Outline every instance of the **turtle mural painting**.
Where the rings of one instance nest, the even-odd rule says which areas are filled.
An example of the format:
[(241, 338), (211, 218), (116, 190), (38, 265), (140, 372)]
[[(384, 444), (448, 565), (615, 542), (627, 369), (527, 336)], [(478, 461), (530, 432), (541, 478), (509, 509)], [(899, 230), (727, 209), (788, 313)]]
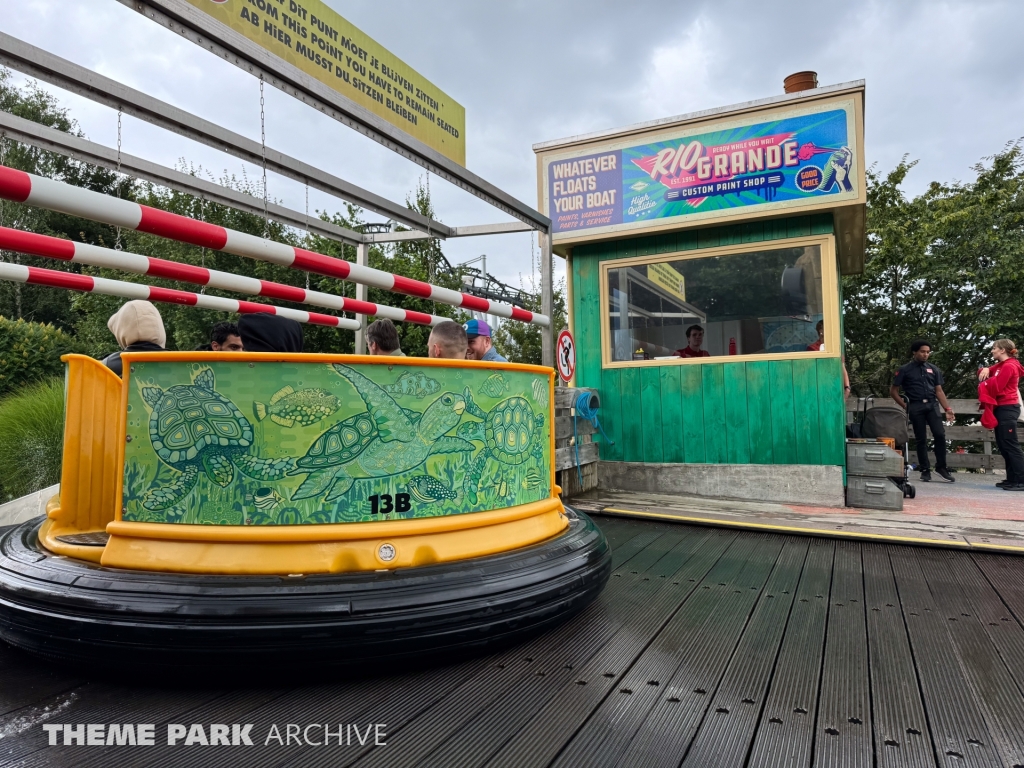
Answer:
[(341, 356), (308, 362), (136, 361), (130, 366), (121, 517), (126, 521), (224, 525), (304, 525), (428, 517), (485, 511), (538, 501), (552, 495), (551, 419), (548, 408), (550, 377), (539, 369), (515, 366), (501, 369), (475, 364), (444, 366), (358, 363)]
[[(476, 404), (468, 387), (465, 396), (470, 413), (482, 420), (476, 423), (468, 422), (460, 427), (459, 434), (466, 439), (478, 441), (484, 444), (465, 479), (465, 490), (470, 503), (476, 503), (481, 495), (481, 484), (489, 459), (493, 459), (499, 467), (494, 470), (497, 483), (495, 497), (507, 497), (511, 492), (515, 497), (518, 484), (527, 490), (540, 481), (534, 469), (528, 470), (521, 482), (515, 469), (532, 460), (542, 459), (545, 416), (534, 412), (529, 401), (521, 396), (510, 397), (500, 402), (488, 412), (482, 411)], [(510, 474), (516, 475), (510, 485)]]
[(386, 390), (349, 366), (334, 364), (333, 369), (351, 383), (365, 403), (367, 410), (331, 428), (317, 439), (290, 474), (306, 474), (307, 478), (293, 495), (293, 499), (309, 498), (329, 489), (326, 500), (331, 501), (344, 495), (358, 478), (376, 478), (400, 474), (421, 466), (431, 454), (472, 452), (474, 446), (460, 438), (444, 435), (458, 424), (466, 406), (466, 399), (452, 392), (441, 393), (422, 414), (401, 408)]
[(210, 368), (202, 368), (192, 376), (192, 384), (172, 386), (166, 391), (155, 385), (141, 386), (141, 397), (152, 412), (148, 427), (151, 444), (158, 457), (169, 466), (181, 473), (173, 482), (163, 487), (157, 486), (148, 491), (143, 500), (143, 505), (152, 510), (161, 510), (172, 506), (190, 493), (196, 484), (201, 470), (211, 480), (221, 487), (229, 485), (234, 477), (234, 465), (254, 478), (279, 479), (290, 463), (286, 461), (268, 461), (247, 456), (253, 441), (253, 428), (234, 404), (216, 391), (214, 374)]

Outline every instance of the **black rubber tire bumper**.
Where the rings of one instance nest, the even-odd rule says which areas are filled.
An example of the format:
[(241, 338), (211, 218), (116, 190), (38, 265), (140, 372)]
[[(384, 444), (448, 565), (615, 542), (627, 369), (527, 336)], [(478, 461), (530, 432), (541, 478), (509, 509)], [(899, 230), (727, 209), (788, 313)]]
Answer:
[(0, 533), (0, 639), (19, 648), (57, 660), (114, 668), (179, 669), (183, 665), (220, 669), (266, 663), (276, 668), (341, 667), (383, 671), (429, 659), (442, 662), (462, 660), (466, 654), (504, 646), (555, 625), (589, 604), (606, 584), (611, 570), (611, 551), (604, 536), (590, 518), (569, 508), (570, 528), (548, 541), (510, 552), (457, 562), (394, 571), (296, 577), (189, 575), (120, 570), (53, 555), (38, 544), (39, 518)]

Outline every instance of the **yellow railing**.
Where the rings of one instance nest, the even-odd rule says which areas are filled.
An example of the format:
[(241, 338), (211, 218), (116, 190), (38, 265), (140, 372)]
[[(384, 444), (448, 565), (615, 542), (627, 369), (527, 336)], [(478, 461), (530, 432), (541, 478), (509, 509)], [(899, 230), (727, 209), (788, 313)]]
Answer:
[(60, 554), (98, 560), (102, 549), (95, 547), (83, 547), (62, 542), (56, 537), (93, 532), (102, 532), (114, 519), (118, 509), (117, 488), (121, 470), (119, 452), (122, 429), (122, 383), (120, 378), (100, 362), (82, 355), (68, 355), (61, 358), (67, 365), (63, 459), (59, 501), (48, 506), (47, 521), (40, 535), (46, 547)]

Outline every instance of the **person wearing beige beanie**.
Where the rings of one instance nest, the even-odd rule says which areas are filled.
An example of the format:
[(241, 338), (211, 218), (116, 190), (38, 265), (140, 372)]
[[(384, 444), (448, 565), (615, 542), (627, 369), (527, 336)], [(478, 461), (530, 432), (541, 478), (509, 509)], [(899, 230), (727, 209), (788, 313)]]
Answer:
[(123, 372), (120, 356), (123, 351), (164, 351), (166, 343), (166, 334), (160, 313), (151, 302), (143, 300), (133, 300), (126, 303), (113, 315), (109, 318), (107, 325), (115, 337), (122, 350), (107, 356), (102, 362), (120, 376)]

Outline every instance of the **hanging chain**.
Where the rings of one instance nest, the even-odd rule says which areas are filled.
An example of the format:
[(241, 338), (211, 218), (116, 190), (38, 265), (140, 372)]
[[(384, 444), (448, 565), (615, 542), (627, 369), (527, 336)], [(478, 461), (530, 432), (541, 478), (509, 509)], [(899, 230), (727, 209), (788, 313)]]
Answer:
[[(432, 201), (430, 197), (430, 172), (427, 168), (425, 181), (427, 204), (427, 232), (428, 238), (426, 242), (428, 251), (427, 256), (428, 280), (432, 282), (436, 279), (435, 270), (435, 260), (433, 250), (433, 243), (431, 239), (431, 234), (430, 215), (432, 207)], [(432, 307), (437, 306), (432, 301)]]
[(427, 207), (427, 212), (426, 214), (428, 219), (427, 228), (428, 237), (431, 233), (430, 226), (430, 219), (432, 211), (432, 202), (430, 188), (430, 171), (426, 170), (426, 185)]
[(536, 231), (532, 229), (531, 234), (531, 287), (535, 292), (536, 286), (536, 276), (538, 269), (538, 261), (536, 251)]
[[(0, 165), (6, 166), (7, 158), (7, 135), (6, 132), (0, 134)], [(0, 199), (0, 227), (4, 226), (5, 222), (6, 205), (4, 201)], [(4, 252), (0, 250), (0, 262), (4, 262)]]
[(263, 236), (265, 239), (269, 237), (269, 219), (267, 181), (266, 144), (265, 135), (265, 113), (264, 80), (262, 73), (260, 76), (260, 109), (261, 131), (262, 171), (262, 175), (264, 211), (264, 229)]
[[(116, 172), (118, 177), (117, 182), (117, 197), (120, 198), (121, 193), (121, 189), (122, 141), (122, 111), (119, 107), (117, 114), (117, 155)], [(122, 232), (121, 227), (117, 227), (116, 232), (116, 236), (114, 249), (117, 251), (122, 251)]]
[[(7, 158), (7, 135), (6, 132), (0, 134), (0, 165), (6, 166)], [(4, 222), (5, 207), (4, 206), (3, 201), (0, 201), (0, 226), (3, 226)]]
[[(200, 220), (205, 223), (205, 198), (200, 196)], [(201, 249), (201, 265), (205, 270), (205, 261), (206, 249), (204, 245)], [(205, 295), (206, 285), (204, 284), (199, 291), (201, 295)]]
[[(311, 233), (309, 229), (309, 189), (308, 178), (305, 184), (305, 208), (306, 244), (308, 250), (311, 244)], [(306, 275), (306, 290), (310, 291), (310, 274), (307, 270)]]

